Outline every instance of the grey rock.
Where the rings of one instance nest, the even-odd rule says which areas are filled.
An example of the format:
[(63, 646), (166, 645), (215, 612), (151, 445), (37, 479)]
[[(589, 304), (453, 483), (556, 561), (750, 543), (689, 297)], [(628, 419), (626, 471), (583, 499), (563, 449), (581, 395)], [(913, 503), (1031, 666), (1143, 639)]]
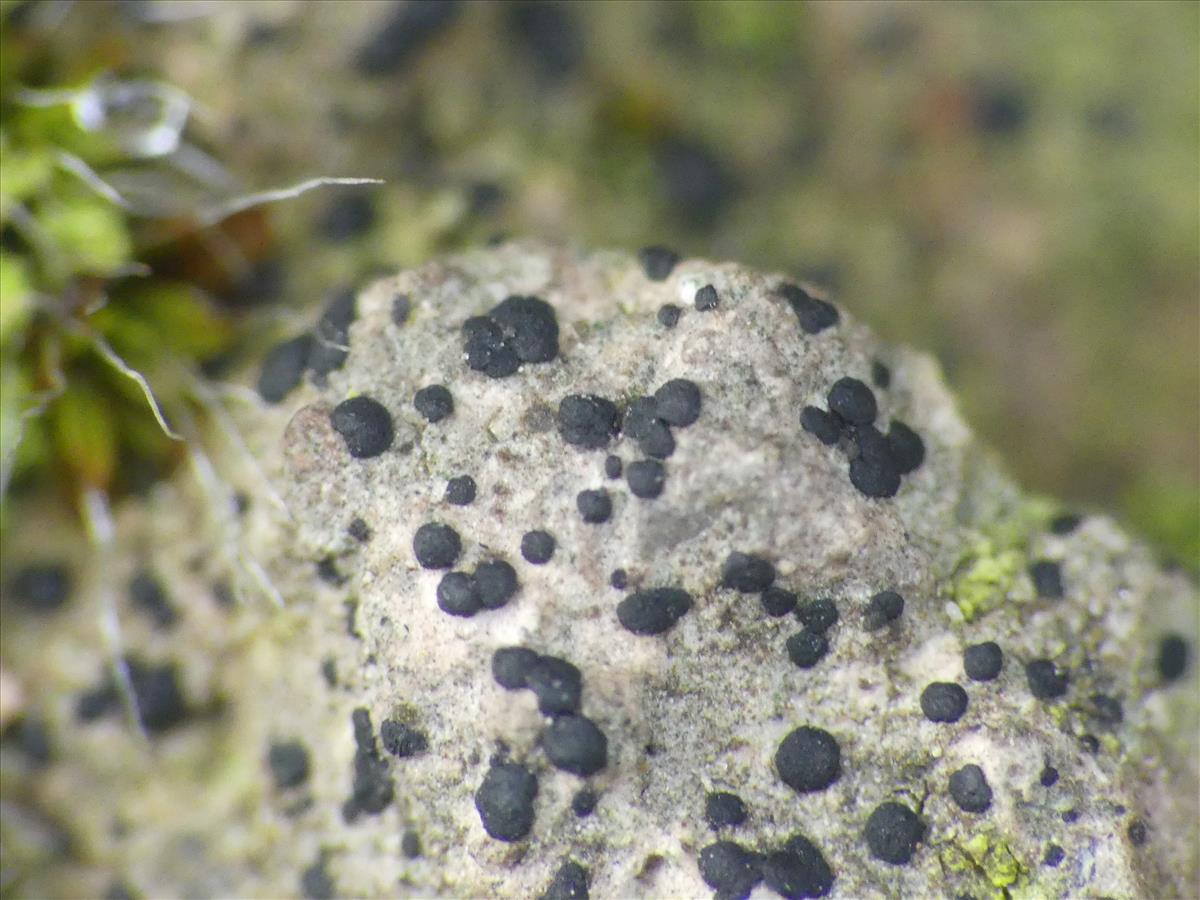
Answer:
[[(567, 858), (587, 867), (591, 897), (707, 896), (699, 855), (712, 838), (703, 814), (710, 791), (734, 791), (750, 811), (737, 842), (765, 859), (802, 832), (833, 872), (832, 897), (1014, 894), (1129, 897), (1185, 894), (1197, 875), (1196, 674), (1193, 667), (1167, 685), (1156, 667), (1163, 634), (1196, 634), (1197, 587), (1102, 515), (1089, 515), (1067, 535), (1051, 530), (1055, 507), (1020, 491), (972, 437), (931, 359), (882, 344), (864, 326), (805, 286), (801, 308), (788, 280), (735, 265), (685, 259), (652, 281), (634, 256), (518, 242), (438, 260), (360, 290), (345, 363), (275, 406), (242, 416), (258, 474), (223, 452), (216, 461), (253, 496), (232, 556), (249, 602), (230, 615), (204, 599), (193, 559), (206, 545), (228, 550), (232, 525), (197, 530), (181, 483), (119, 517), (120, 543), (151, 553), (182, 612), (171, 634), (129, 621), (126, 642), (177, 660), (192, 708), (221, 697), (223, 711), (158, 737), (153, 757), (116, 719), (84, 728), (64, 714), (50, 720), (51, 737), (72, 732), (43, 803), (148, 894), (290, 895), (318, 857), (341, 896), (538, 896)], [(601, 396), (620, 406), (675, 379), (693, 381), (702, 395), (698, 420), (674, 431), (661, 495), (641, 500), (605, 475), (605, 456), (642, 457), (634, 437), (615, 434), (604, 448), (567, 444), (553, 420), (564, 396)], [(871, 438), (866, 432), (828, 446), (800, 426), (801, 409), (824, 406), (831, 387), (846, 376), (870, 383), (873, 359), (889, 359), (890, 386), (875, 390), (879, 424), (901, 421), (923, 442), (923, 458), (889, 497), (868, 497), (851, 483), (848, 454)], [(537, 696), (493, 680), (494, 651), (515, 646), (571, 662), (583, 674), (579, 712), (605, 735), (607, 763), (585, 779), (547, 760)], [(512, 296), (542, 298), (557, 316), (558, 355), (498, 378), (466, 364), (461, 326)], [(836, 601), (827, 654), (809, 670), (792, 665), (784, 645), (798, 623), (766, 615), (758, 595), (722, 587), (722, 564), (735, 551), (767, 559), (779, 588)], [(5, 624), (5, 664), (18, 673), (47, 670), (36, 658), (71, 660), (47, 680), (49, 693), (79, 690), (105, 661), (86, 612)], [(438, 608), (439, 571), (422, 569), (412, 553), (414, 533), (428, 521), (449, 524), (462, 538), (455, 567), (467, 573), (498, 559), (515, 568), (520, 588), (503, 607), (455, 617)], [(426, 753), (370, 758), (395, 784), (394, 801), (376, 815), (346, 819), (339, 811), (352, 793), (356, 751), (350, 716), (359, 707), (425, 735)], [(774, 762), (783, 738), (803, 726), (829, 733), (841, 752), (838, 777), (802, 794), (782, 780)], [(351, 396), (371, 396), (391, 414), (395, 438), (379, 456), (356, 458), (330, 423), (330, 411)], [(877, 860), (865, 837), (872, 812), (889, 802), (920, 812), (924, 835), (906, 865)], [(631, 633), (616, 612), (628, 594), (685, 590), (691, 604), (661, 633)], [(304, 803), (272, 789), (263, 749), (279, 734), (304, 744), (311, 762)], [(514, 765), (537, 779), (511, 811), (495, 785), (484, 793), (506, 839), (488, 836), (475, 801), (490, 773)], [(921, 712), (921, 692), (933, 681), (964, 684), (970, 704), (958, 722), (929, 722)], [(949, 777), (967, 764), (979, 765), (994, 796), (987, 812), (966, 814), (949, 794)], [(962, 672), (965, 646), (995, 640), (1009, 661), (993, 682), (969, 681)], [(1030, 692), (1024, 665), (1045, 658), (1070, 675), (1065, 695), (1041, 700)], [(442, 383), (454, 394), (454, 415), (431, 425), (411, 405), (415, 390)], [(666, 302), (686, 306), (708, 284), (720, 295), (719, 306), (662, 329), (656, 314)], [(867, 627), (870, 598), (887, 589), (904, 596), (903, 615), (881, 627)], [(1039, 597), (1028, 569), (1036, 559), (1059, 563), (1065, 597)], [(606, 523), (583, 523), (575, 496), (604, 486), (614, 507)], [(553, 534), (558, 549), (544, 566), (522, 559), (521, 537), (536, 528)], [(281, 611), (256, 598), (245, 560), (258, 560), (287, 603)], [(472, 506), (444, 503), (445, 481), (466, 474), (479, 486)], [(342, 588), (317, 580), (312, 562), (333, 557), (349, 581)], [(1120, 698), (1123, 716), (1096, 722), (1093, 695)], [(571, 800), (586, 784), (599, 798), (593, 815), (577, 818)], [(396, 296), (407, 297), (409, 316), (398, 327), (391, 314)], [(420, 857), (400, 852), (403, 834), (419, 835)], [(1042, 866), (1048, 844), (1064, 848), (1061, 865)], [(1049, 789), (1038, 782), (1047, 763), (1062, 774)], [(353, 520), (370, 528), (367, 544), (347, 534)], [(1144, 821), (1140, 847), (1126, 836), (1132, 820)], [(608, 584), (614, 569), (629, 573), (624, 592)], [(96, 811), (119, 807), (123, 829)], [(208, 553), (204, 573), (229, 555)], [(39, 658), (23, 647), (39, 634)]]

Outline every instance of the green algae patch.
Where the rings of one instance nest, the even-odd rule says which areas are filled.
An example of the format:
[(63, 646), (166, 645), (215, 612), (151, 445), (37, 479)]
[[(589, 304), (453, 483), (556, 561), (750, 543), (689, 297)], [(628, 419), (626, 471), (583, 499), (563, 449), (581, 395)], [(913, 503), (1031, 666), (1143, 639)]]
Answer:
[(984, 879), (995, 889), (994, 897), (1001, 898), (1010, 898), (1014, 889), (1022, 890), (1027, 883), (1028, 870), (1012, 852), (1007, 843), (986, 833), (977, 833), (966, 841), (943, 847), (939, 854), (939, 860), (945, 869), (952, 872), (974, 872), (979, 878)]
[(977, 543), (961, 562), (952, 582), (951, 595), (966, 621), (970, 622), (994, 609), (1011, 596), (1023, 567), (1025, 554), (1014, 549), (997, 550), (992, 541), (985, 539)]

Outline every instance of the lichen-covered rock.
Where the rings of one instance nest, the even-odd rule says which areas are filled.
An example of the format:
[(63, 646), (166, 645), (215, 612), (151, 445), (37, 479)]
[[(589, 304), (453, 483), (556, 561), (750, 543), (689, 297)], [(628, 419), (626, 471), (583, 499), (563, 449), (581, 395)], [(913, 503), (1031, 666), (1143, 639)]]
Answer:
[[(1100, 515), (1065, 524), (1050, 504), (1024, 496), (973, 441), (929, 359), (882, 344), (843, 310), (788, 279), (666, 254), (584, 253), (520, 241), (443, 260), (367, 285), (358, 295), (344, 363), (268, 398), (282, 402), (242, 417), (259, 467), (216, 456), (250, 503), (209, 530), (196, 528), (182, 485), (169, 486), (118, 522), (123, 558), (152, 562), (177, 617), (166, 625), (116, 596), (136, 696), (157, 713), (144, 745), (122, 721), (90, 597), (129, 580), (122, 570), (81, 563), (75, 600), (57, 612), (6, 606), (4, 657), (51, 742), (51, 761), (17, 761), (19, 741), (5, 741), (6, 759), (22, 773), (3, 827), (19, 890), (31, 895), (118, 884), (154, 895), (735, 896), (1162, 896), (1184, 894), (1197, 876), (1196, 669), (1197, 588)], [(47, 822), (71, 835), (70, 864), (37, 864), (68, 852), (29, 836)], [(233, 590), (248, 602), (233, 610), (211, 598), (213, 584), (233, 572)], [(282, 611), (256, 599), (269, 579), (285, 601)], [(714, 817), (711, 795), (740, 813)]]

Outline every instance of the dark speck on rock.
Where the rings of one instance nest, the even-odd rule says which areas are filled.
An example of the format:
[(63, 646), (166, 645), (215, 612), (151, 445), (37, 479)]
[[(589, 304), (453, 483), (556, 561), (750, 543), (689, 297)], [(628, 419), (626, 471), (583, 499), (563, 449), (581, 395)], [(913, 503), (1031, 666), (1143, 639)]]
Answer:
[(682, 589), (666, 587), (635, 592), (626, 597), (617, 607), (618, 620), (626, 630), (639, 635), (656, 635), (669, 631), (692, 607), (692, 596)]
[(494, 839), (510, 842), (521, 840), (529, 834), (534, 821), (534, 801), (538, 792), (538, 784), (536, 776), (523, 766), (515, 763), (500, 763), (490, 769), (475, 794), (475, 804), (485, 831)]
[(352, 792), (343, 807), (343, 818), (348, 823), (353, 822), (363, 813), (378, 815), (391, 804), (394, 796), (394, 789), (387, 765), (379, 756), (369, 712), (361, 707), (353, 711), (351, 718), (356, 746)]
[(394, 325), (398, 327), (403, 327), (407, 322), (411, 314), (411, 301), (409, 295), (405, 294), (396, 294), (393, 298), (391, 309), (391, 319)]
[(828, 653), (828, 642), (822, 634), (806, 628), (788, 638), (786, 642), (786, 649), (790, 659), (797, 667), (805, 669), (812, 668)]
[(605, 476), (610, 479), (618, 479), (622, 476), (623, 466), (621, 458), (615, 455), (610, 455), (606, 457), (604, 467)]
[(438, 607), (450, 615), (466, 618), (473, 616), (483, 608), (479, 586), (473, 576), (465, 572), (453, 571), (445, 574), (439, 582), (436, 592)]
[(957, 769), (949, 778), (949, 788), (952, 798), (963, 811), (974, 813), (981, 813), (987, 810), (991, 805), (993, 794), (982, 769), (978, 765), (969, 764)]
[(890, 449), (892, 458), (900, 474), (905, 475), (919, 468), (925, 459), (925, 450), (924, 443), (920, 436), (908, 426), (901, 422), (893, 420), (887, 435), (887, 442)]
[(673, 328), (677, 325), (682, 313), (681, 308), (674, 304), (665, 304), (658, 310), (657, 317), (657, 321), (663, 326), (667, 328)]
[(594, 791), (589, 788), (583, 788), (574, 795), (571, 802), (572, 812), (578, 817), (583, 818), (591, 815), (595, 809), (598, 799)]
[(414, 405), (418, 412), (430, 423), (437, 423), (451, 415), (454, 410), (454, 402), (450, 391), (444, 385), (436, 384), (420, 388), (414, 396)]
[(355, 517), (350, 523), (347, 529), (348, 534), (355, 540), (361, 543), (365, 543), (369, 542), (372, 536), (371, 530), (367, 523), (361, 518)]
[(414, 555), (421, 566), (427, 569), (449, 569), (457, 560), (461, 551), (461, 540), (457, 532), (450, 526), (439, 523), (426, 523), (418, 528), (414, 535), (413, 542)]
[(732, 841), (718, 841), (703, 848), (699, 855), (699, 869), (704, 882), (716, 891), (719, 898), (730, 900), (745, 900), (762, 878), (761, 859), (759, 855)]
[(1060, 564), (1049, 560), (1038, 560), (1032, 564), (1029, 571), (1038, 596), (1046, 598), (1061, 598), (1065, 595)]
[(1050, 844), (1046, 850), (1043, 859), (1043, 864), (1049, 867), (1058, 867), (1065, 857), (1065, 852), (1062, 847), (1056, 844)]
[(1181, 635), (1174, 632), (1163, 637), (1160, 641), (1157, 662), (1158, 671), (1164, 682), (1171, 682), (1180, 678), (1187, 669), (1189, 650), (1187, 640)]
[(368, 396), (357, 396), (339, 403), (332, 411), (330, 417), (331, 427), (341, 435), (351, 456), (355, 458), (370, 458), (380, 455), (391, 447), (394, 436), (392, 418), (384, 406)]
[(784, 849), (767, 854), (762, 863), (763, 878), (767, 886), (786, 900), (800, 900), (804, 898), (817, 898), (826, 896), (833, 887), (834, 875), (820, 850), (805, 836), (796, 833), (787, 842)]
[(320, 858), (302, 872), (300, 887), (302, 895), (306, 900), (333, 900), (336, 894), (336, 887), (326, 868), (326, 861), (323, 853)]
[(797, 594), (777, 586), (772, 586), (763, 592), (760, 598), (763, 608), (767, 615), (775, 618), (783, 616), (795, 610), (798, 602)]
[(611, 497), (605, 489), (589, 489), (580, 492), (576, 498), (576, 506), (584, 522), (591, 524), (600, 524), (608, 521), (612, 513), (612, 504)]
[(618, 431), (619, 413), (615, 404), (604, 398), (593, 395), (567, 395), (559, 404), (556, 419), (560, 434), (567, 443), (587, 449), (597, 449), (607, 446)]
[(607, 763), (607, 739), (602, 730), (588, 718), (578, 715), (560, 715), (555, 717), (543, 734), (542, 743), (548, 759), (556, 768), (581, 776), (588, 776), (603, 769)]
[(557, 870), (551, 883), (538, 900), (589, 900), (589, 875), (588, 870), (578, 863), (572, 860), (566, 860)]
[(398, 758), (407, 758), (424, 753), (428, 748), (428, 739), (425, 733), (407, 724), (386, 718), (382, 723), (380, 729), (380, 740), (385, 750)]
[(1042, 770), (1039, 777), (1039, 782), (1041, 786), (1049, 788), (1056, 784), (1060, 777), (1057, 768), (1046, 764)]
[(816, 437), (825, 445), (831, 446), (837, 443), (842, 434), (843, 424), (839, 418), (833, 414), (812, 405), (803, 408), (800, 417), (800, 423), (802, 428)]
[(675, 450), (675, 443), (668, 424), (658, 416), (657, 405), (652, 397), (637, 397), (629, 404), (622, 418), (621, 432), (637, 441), (641, 450), (649, 457), (663, 459), (670, 457)]
[(451, 478), (447, 483), (444, 495), (446, 501), (452, 505), (459, 506), (469, 505), (475, 500), (477, 491), (476, 484), (472, 477), (465, 475)]
[(838, 613), (836, 605), (832, 599), (826, 598), (819, 598), (801, 606), (798, 611), (799, 618), (809, 630), (822, 634), (829, 630), (838, 620)]
[(900, 803), (889, 801), (877, 807), (870, 816), (865, 827), (865, 837), (872, 857), (893, 865), (908, 864), (925, 835), (925, 825), (915, 812)]
[(8, 583), (13, 598), (25, 608), (31, 611), (43, 614), (53, 612), (64, 606), (71, 592), (72, 580), (67, 567), (60, 563), (39, 562), (20, 567)]
[(778, 292), (793, 310), (803, 331), (809, 334), (817, 334), (824, 330), (837, 324), (840, 318), (837, 309), (831, 304), (813, 297), (797, 285), (784, 283), (779, 287)]
[(795, 729), (786, 736), (777, 749), (774, 759), (776, 771), (784, 782), (798, 792), (808, 793), (826, 789), (838, 779), (841, 773), (840, 745), (830, 733), (822, 729), (809, 726), (802, 726)]
[(992, 681), (1000, 674), (1003, 663), (1003, 653), (999, 645), (994, 642), (989, 641), (969, 646), (965, 649), (963, 657), (965, 674), (973, 681), (984, 682)]
[(529, 672), (538, 661), (539, 657), (536, 652), (526, 647), (511, 646), (499, 648), (493, 653), (491, 669), (494, 680), (506, 690), (518, 690), (527, 688), (527, 677)]
[(699, 387), (690, 380), (677, 378), (664, 383), (654, 394), (655, 407), (657, 416), (671, 426), (684, 427), (691, 425), (698, 419), (701, 411), (701, 393)]
[(748, 814), (745, 804), (739, 796), (730, 792), (711, 792), (706, 796), (705, 809), (705, 819), (710, 829), (715, 831), (725, 827), (731, 827), (740, 825), (744, 823)]
[(895, 591), (883, 591), (873, 596), (868, 605), (865, 616), (864, 623), (867, 630), (875, 631), (899, 619), (904, 609), (904, 598)]
[(509, 296), (490, 311), (489, 316), (500, 327), (504, 340), (522, 363), (542, 363), (554, 360), (558, 354), (559, 329), (554, 309), (544, 300), (531, 296)]
[(849, 377), (843, 377), (833, 384), (828, 393), (828, 404), (830, 411), (836, 414), (844, 421), (856, 425), (870, 425), (877, 415), (877, 405), (873, 392), (860, 380)]
[(557, 657), (545, 655), (538, 658), (526, 673), (526, 684), (538, 699), (539, 710), (545, 715), (556, 715), (566, 713), (575, 713), (579, 711), (582, 691), (582, 676), (578, 668), (566, 660)]
[(520, 368), (520, 359), (508, 340), (502, 327), (490, 318), (483, 316), (477, 316), (467, 320), (463, 325), (464, 353), (468, 367), (491, 378), (500, 379), (514, 374)]
[(872, 361), (872, 380), (876, 387), (886, 390), (890, 387), (891, 379), (891, 372), (888, 366), (878, 360)]
[(643, 499), (653, 499), (659, 497), (664, 489), (666, 477), (665, 468), (659, 460), (648, 459), (635, 461), (628, 466), (626, 470), (627, 483), (631, 492), (637, 497)]
[(1028, 685), (1032, 694), (1037, 698), (1045, 700), (1058, 698), (1066, 693), (1069, 682), (1066, 672), (1061, 672), (1052, 660), (1042, 658), (1030, 661), (1025, 667)]
[(744, 593), (755, 593), (764, 591), (774, 583), (775, 571), (773, 564), (763, 558), (735, 551), (727, 557), (722, 570), (722, 586)]
[(299, 786), (309, 779), (309, 758), (308, 751), (302, 743), (293, 740), (271, 743), (268, 752), (268, 762), (276, 787), (282, 790)]
[(1101, 724), (1111, 727), (1119, 725), (1123, 720), (1123, 707), (1121, 701), (1115, 697), (1100, 693), (1094, 693), (1090, 699), (1090, 715)]
[(948, 682), (931, 682), (923, 691), (920, 698), (920, 704), (923, 714), (929, 721), (943, 723), (957, 722), (966, 712), (968, 701), (967, 693), (960, 685)]
[(421, 844), (419, 836), (416, 832), (410, 829), (405, 831), (401, 843), (401, 852), (406, 859), (418, 859), (421, 855)]
[(851, 460), (849, 468), (850, 481), (859, 492), (870, 498), (882, 499), (894, 496), (899, 489), (901, 482), (901, 472), (889, 443), (873, 426), (867, 425), (854, 430), (852, 448), (856, 454)]
[(707, 284), (697, 290), (694, 297), (694, 306), (697, 311), (711, 311), (717, 309), (719, 305), (719, 295), (715, 288), (712, 284)]
[(312, 349), (313, 337), (309, 334), (304, 334), (276, 345), (265, 356), (257, 384), (257, 390), (264, 401), (273, 404), (281, 402), (295, 388), (300, 384)]
[(484, 608), (494, 610), (504, 607), (520, 588), (516, 572), (510, 564), (503, 560), (490, 560), (479, 564), (476, 568), (474, 578), (480, 602)]
[(628, 584), (628, 576), (626, 570), (622, 569), (616, 569), (611, 573), (609, 581), (610, 586), (618, 590), (624, 590)]
[(1148, 830), (1145, 822), (1140, 819), (1134, 819), (1129, 825), (1127, 829), (1127, 835), (1131, 844), (1135, 847), (1139, 848), (1145, 845), (1148, 839)]
[(526, 533), (521, 539), (521, 552), (524, 559), (528, 562), (535, 565), (542, 565), (548, 562), (554, 555), (556, 544), (554, 537), (544, 530), (535, 530)]
[(678, 254), (664, 247), (655, 245), (646, 247), (638, 251), (638, 259), (644, 273), (649, 280), (659, 282), (664, 281), (669, 277), (679, 260)]

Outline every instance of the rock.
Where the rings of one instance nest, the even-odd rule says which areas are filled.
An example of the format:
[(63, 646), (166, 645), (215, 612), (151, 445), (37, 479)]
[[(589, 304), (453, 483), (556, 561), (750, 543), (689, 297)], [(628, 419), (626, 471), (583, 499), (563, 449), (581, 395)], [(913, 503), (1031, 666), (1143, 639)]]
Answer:
[[(29, 778), (38, 815), (66, 826), (79, 856), (24, 867), (22, 892), (87, 893), (99, 867), (146, 895), (290, 895), (302, 890), (318, 859), (323, 891), (341, 896), (538, 896), (573, 859), (592, 897), (705, 896), (715, 871), (705, 803), (715, 789), (737, 794), (747, 813), (737, 832), (739, 866), (802, 896), (843, 896), (1017, 893), (1124, 897), (1184, 894), (1197, 877), (1197, 693), (1192, 640), (1160, 671), (1162, 641), (1196, 633), (1197, 586), (1098, 514), (1059, 534), (1056, 507), (1021, 493), (973, 439), (929, 358), (880, 344), (862, 324), (807, 286), (726, 263), (595, 253), (518, 241), (437, 261), (366, 286), (356, 295), (345, 363), (240, 420), (255, 458), (219, 452), (216, 467), (251, 499), (246, 512), (202, 529), (182, 479), (118, 516), (118, 551), (154, 564), (180, 615), (167, 632), (122, 609), (127, 651), (175, 668), (190, 717), (144, 744), (114, 715), (76, 723), (73, 699), (102, 682), (107, 658), (86, 593), (103, 589), (106, 569), (82, 563), (75, 601), (51, 618), (5, 609), (4, 663), (45, 716), (55, 760)], [(648, 454), (620, 424), (631, 400), (656, 397), (651, 421), (673, 444), (661, 458), (661, 491), (641, 497), (610, 475), (615, 455), (627, 471)], [(390, 417), (391, 437), (363, 455), (336, 430), (329, 413), (353, 397), (371, 397)], [(495, 341), (521, 348), (524, 334), (549, 337), (511, 365), (475, 370), (464, 356), (464, 322), (491, 315)], [(501, 574), (503, 602), (449, 615), (438, 603), (449, 566), (481, 594)], [(307, 778), (285, 791), (275, 789), (267, 749), (284, 739), (307, 749)], [(992, 798), (985, 811), (965, 812), (948, 785), (965, 766), (977, 766)], [(807, 669), (792, 664), (786, 646), (810, 616), (829, 649)], [(932, 683), (967, 692), (965, 712), (928, 721), (920, 698)], [(991, 681), (964, 670), (964, 650), (994, 640), (1006, 661)], [(390, 793), (366, 815), (343, 815), (364, 769)], [(442, 384), (454, 398), (453, 414), (433, 421), (412, 405), (416, 391)], [(875, 811), (899, 806), (920, 817), (896, 850)], [(838, 764), (796, 757), (796, 734), (828, 734)], [(384, 746), (398, 733), (422, 735), (422, 753), (382, 753), (368, 723), (388, 723)], [(603, 521), (584, 522), (575, 498), (604, 488), (612, 509)], [(859, 489), (850, 467), (864, 461), (889, 474), (888, 491)], [(1044, 561), (1061, 571), (1062, 598), (1041, 591), (1029, 572)], [(446, 502), (446, 481), (469, 475), (477, 489), (469, 507)], [(1027, 666), (1046, 660), (1062, 689), (1032, 691)], [(210, 598), (217, 578), (232, 579), (245, 603), (232, 609)], [(772, 617), (760, 595), (769, 588), (799, 597)], [(800, 833), (819, 878), (787, 854)], [(697, 313), (693, 298), (711, 284), (721, 303)], [(669, 302), (681, 310), (674, 328), (662, 328), (657, 313)], [(821, 438), (800, 423), (807, 407), (821, 411)], [(1118, 701), (1121, 716), (1097, 716), (1097, 695)], [(342, 586), (317, 577), (318, 563), (348, 576)], [(268, 577), (285, 603), (281, 611), (263, 600)], [(885, 591), (903, 598), (892, 615), (875, 601)], [(572, 807), (583, 790), (595, 797), (584, 819)], [(877, 359), (889, 360), (887, 387), (871, 375)], [(1058, 866), (1042, 865), (1050, 846), (1062, 848)], [(31, 560), (45, 535), (25, 539)], [(496, 312), (529, 311), (514, 324)], [(410, 315), (392, 317), (399, 296)]]

